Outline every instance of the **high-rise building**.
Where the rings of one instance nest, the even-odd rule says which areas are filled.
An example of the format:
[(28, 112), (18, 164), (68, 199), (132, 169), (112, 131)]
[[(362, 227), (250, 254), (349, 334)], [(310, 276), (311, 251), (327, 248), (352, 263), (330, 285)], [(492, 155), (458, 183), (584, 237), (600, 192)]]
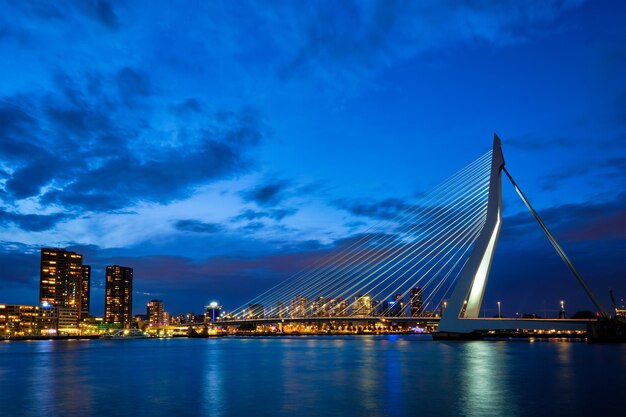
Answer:
[(147, 303), (147, 313), (149, 324), (152, 326), (161, 326), (165, 323), (164, 316), (164, 304), (162, 300), (158, 300), (154, 299)]
[(288, 316), (288, 307), (281, 301), (277, 301), (275, 309), (274, 316), (278, 318), (284, 318)]
[(91, 265), (82, 265), (82, 282), (81, 289), (82, 293), (81, 308), (80, 316), (81, 320), (88, 318), (90, 314), (90, 299)]
[(311, 317), (328, 317), (328, 310), (327, 312), (328, 305), (328, 300), (323, 296), (319, 296), (315, 298), (311, 305)]
[(372, 315), (372, 311), (371, 298), (369, 295), (356, 295), (354, 301), (352, 309), (352, 316), (361, 316), (366, 317)]
[(104, 321), (108, 324), (120, 324), (125, 327), (129, 326), (132, 320), (132, 303), (133, 281), (133, 269), (129, 267), (114, 265), (106, 267), (105, 300), (105, 316)]
[(260, 318), (264, 318), (264, 308), (263, 304), (250, 304), (248, 310), (248, 314), (247, 318), (251, 319)]
[(423, 291), (421, 287), (416, 286), (410, 290), (410, 313), (411, 317), (418, 317), (422, 315), (423, 311)]
[(77, 317), (84, 318), (89, 317), (90, 271), (90, 267), (83, 264), (83, 256), (77, 253), (55, 248), (42, 248), (40, 262), (40, 286), (39, 305), (45, 305), (76, 309)]
[(309, 310), (309, 300), (307, 296), (298, 295), (291, 300), (291, 304), (290, 313), (292, 318), (302, 318), (307, 317)]
[(391, 317), (396, 317), (403, 316), (405, 307), (403, 298), (401, 294), (396, 294), (393, 298), (386, 300), (383, 304), (382, 312), (384, 316)]

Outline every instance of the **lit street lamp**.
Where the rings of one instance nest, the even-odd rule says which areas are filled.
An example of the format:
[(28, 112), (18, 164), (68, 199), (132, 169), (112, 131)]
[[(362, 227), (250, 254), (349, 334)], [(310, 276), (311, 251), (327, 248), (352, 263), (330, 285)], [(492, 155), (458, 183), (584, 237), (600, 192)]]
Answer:
[(498, 318), (501, 318), (501, 302), (499, 301), (497, 301), (498, 311)]

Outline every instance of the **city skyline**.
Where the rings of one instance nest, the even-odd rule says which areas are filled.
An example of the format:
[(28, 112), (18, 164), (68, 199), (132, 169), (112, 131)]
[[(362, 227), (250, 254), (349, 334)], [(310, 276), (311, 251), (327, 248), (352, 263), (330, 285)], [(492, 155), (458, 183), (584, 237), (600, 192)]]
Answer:
[[(345, 4), (308, 9), (291, 6), (262, 8), (254, 4), (232, 4), (226, 18), (211, 4), (165, 11), (136, 4), (109, 5), (106, 10), (70, 5), (63, 9), (23, 2), (1, 5), (0, 51), (11, 58), (0, 63), (5, 80), (0, 86), (0, 254), (2, 303), (33, 304), (39, 287), (39, 248), (58, 246), (85, 255), (91, 266), (91, 310), (104, 312), (105, 266), (126, 265), (135, 269), (135, 314), (153, 299), (164, 300), (169, 312), (197, 311), (215, 299), (223, 306), (238, 306), (355, 238), (378, 220), (393, 216), (455, 171), (488, 150), (494, 130), (501, 134), (507, 165), (591, 285), (608, 306), (608, 288), (625, 297), (623, 254), (626, 250), (626, 198), (622, 186), (626, 173), (626, 81), (622, 69), (626, 56), (622, 43), (626, 30), (619, 20), (625, 5), (601, 2), (551, 5), (524, 3), (484, 11), (471, 6), (391, 4), (387, 9)], [(503, 183), (505, 218), (485, 301), (493, 310), (500, 299), (506, 314), (554, 308), (563, 297), (576, 309), (591, 309), (567, 271), (510, 188)], [(447, 38), (422, 28), (443, 24)], [(463, 17), (464, 24), (437, 18), (442, 14)], [(532, 297), (539, 285), (546, 287), (538, 300)], [(161, 25), (170, 25), (166, 37)]]

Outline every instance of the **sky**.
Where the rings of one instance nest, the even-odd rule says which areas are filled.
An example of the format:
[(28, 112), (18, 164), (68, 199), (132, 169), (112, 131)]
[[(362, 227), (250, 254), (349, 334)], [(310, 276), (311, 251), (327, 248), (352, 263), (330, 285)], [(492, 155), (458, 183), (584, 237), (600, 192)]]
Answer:
[[(583, 275), (607, 306), (609, 289), (626, 299), (626, 24), (626, 3), (606, 1), (503, 1), (327, 1), (67, 1), (62, 3), (0, 0), (0, 207), (0, 303), (37, 304), (40, 247), (51, 246), (78, 251), (92, 267), (92, 315), (102, 315), (105, 265), (119, 264), (135, 268), (134, 311), (143, 314), (147, 300), (161, 298), (170, 313), (200, 312), (211, 300), (233, 309), (325, 255), (418, 197), (490, 149), (494, 131), (501, 137), (507, 167)], [(594, 309), (508, 184), (503, 180), (504, 220), (484, 303), (489, 315), (500, 300), (504, 314), (553, 311), (564, 298), (569, 309)]]

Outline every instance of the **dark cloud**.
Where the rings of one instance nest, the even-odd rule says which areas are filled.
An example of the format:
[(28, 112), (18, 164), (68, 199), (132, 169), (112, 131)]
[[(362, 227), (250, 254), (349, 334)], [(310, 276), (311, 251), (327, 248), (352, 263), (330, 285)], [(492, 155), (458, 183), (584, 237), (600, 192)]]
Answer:
[(171, 109), (175, 114), (182, 115), (186, 115), (190, 113), (202, 113), (203, 109), (202, 105), (198, 99), (194, 98), (190, 98), (178, 104), (171, 107)]
[(241, 229), (246, 233), (253, 233), (258, 231), (264, 228), (265, 226), (263, 222), (255, 221), (253, 221), (248, 223)]
[(58, 223), (69, 218), (69, 216), (64, 214), (52, 214), (48, 215), (34, 214), (21, 214), (8, 212), (0, 209), (0, 224), (5, 224), (10, 223), (15, 225), (24, 230), (36, 232), (52, 229)]
[(576, 165), (555, 173), (550, 174), (544, 177), (542, 186), (544, 190), (550, 191), (555, 189), (560, 182), (578, 177), (588, 176), (593, 179), (596, 178), (604, 178), (608, 177), (612, 179), (617, 179), (626, 178), (626, 157), (620, 156), (609, 157), (602, 161)]
[[(177, 127), (179, 141), (174, 143), (162, 139), (164, 133), (150, 127), (141, 117), (128, 112), (124, 105), (136, 97), (152, 93), (148, 83), (140, 72), (129, 68), (124, 68), (112, 77), (90, 73), (75, 81), (60, 73), (55, 78), (56, 93), (13, 96), (0, 99), (0, 161), (12, 171), (3, 191), (12, 199), (18, 200), (29, 197), (37, 197), (41, 203), (88, 210), (115, 210), (130, 206), (139, 201), (155, 201), (166, 202), (188, 195), (194, 186), (216, 180), (248, 169), (252, 163), (249, 153), (250, 148), (259, 144), (267, 133), (257, 113), (247, 108), (238, 112), (222, 111), (209, 115), (196, 113), (194, 122), (199, 128), (190, 128), (184, 123)], [(94, 84), (106, 84), (108, 88), (94, 88)]]
[(286, 193), (292, 182), (286, 180), (282, 180), (271, 180), (268, 182), (243, 193), (244, 198), (248, 201), (252, 201), (256, 203), (260, 206), (272, 206), (278, 204), (286, 197), (287, 193)]
[[(38, 289), (39, 267), (39, 252), (28, 246), (20, 243), (10, 242), (0, 242), (0, 265), (2, 265), (2, 271), (0, 274), (0, 293), (2, 293), (2, 288), (13, 285), (19, 285)], [(37, 303), (37, 295), (33, 294), (33, 304)], [(11, 300), (1, 299), (0, 303), (4, 303), (11, 302)]]
[(223, 229), (222, 225), (215, 223), (208, 223), (197, 220), (191, 219), (182, 219), (184, 220), (179, 220), (174, 223), (174, 227), (179, 230), (188, 232), (201, 233), (209, 233), (213, 234), (222, 231)]
[(288, 216), (295, 214), (298, 210), (294, 208), (278, 208), (276, 209), (270, 209), (262, 211), (256, 211), (251, 209), (247, 209), (243, 211), (239, 214), (231, 219), (233, 221), (252, 220), (256, 220), (264, 218), (267, 218), (279, 221)]
[(117, 29), (119, 26), (119, 20), (112, 5), (109, 1), (101, 0), (97, 0), (95, 3), (95, 15), (98, 21), (105, 26), (111, 29)]
[(369, 217), (377, 219), (392, 219), (412, 208), (412, 207), (403, 200), (396, 198), (388, 198), (380, 201), (360, 200), (340, 199), (335, 201), (335, 205), (339, 208), (345, 210), (354, 215), (358, 216)]
[(126, 67), (119, 70), (116, 77), (117, 86), (121, 99), (127, 104), (131, 104), (136, 98), (148, 96), (152, 94), (152, 90), (148, 74), (129, 67)]
[[(626, 194), (620, 193), (615, 200), (604, 202), (590, 202), (575, 204), (567, 204), (538, 210), (540, 216), (557, 239), (574, 242), (579, 241), (594, 241), (622, 239), (626, 236), (626, 223), (624, 219), (626, 215)], [(534, 236), (540, 239), (544, 239), (542, 230), (528, 211), (525, 211), (503, 218), (502, 233), (504, 237), (515, 237), (519, 239), (530, 239)]]

